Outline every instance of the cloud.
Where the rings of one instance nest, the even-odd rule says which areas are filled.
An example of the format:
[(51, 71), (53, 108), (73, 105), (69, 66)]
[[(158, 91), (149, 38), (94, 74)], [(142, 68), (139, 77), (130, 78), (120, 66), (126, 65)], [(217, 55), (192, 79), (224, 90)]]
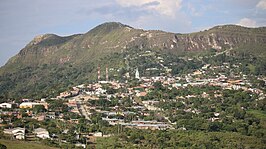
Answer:
[(151, 3), (155, 2), (157, 1), (151, 0), (116, 0), (118, 4), (119, 4), (124, 7), (139, 6), (140, 6)]
[[(162, 30), (172, 32), (189, 32), (191, 27), (191, 22), (189, 17), (183, 10), (183, 8), (184, 10), (186, 5), (184, 5), (185, 1), (181, 0), (115, 0), (117, 4), (121, 7), (120, 10), (125, 10), (123, 9), (127, 10), (122, 12), (127, 15), (127, 18), (123, 18), (122, 21), (127, 23), (134, 27), (148, 30), (152, 29), (157, 30)], [(121, 18), (121, 14), (116, 14), (115, 18)], [(128, 12), (130, 12), (130, 16)], [(134, 14), (133, 16), (131, 15)]]
[(187, 7), (189, 11), (192, 16), (196, 16), (197, 17), (202, 16), (202, 12), (197, 11), (195, 7), (190, 3), (189, 4), (188, 2)]
[(141, 8), (152, 12), (156, 12), (162, 15), (174, 18), (176, 15), (176, 14), (180, 9), (182, 5), (182, 0), (146, 0), (116, 0), (117, 3), (123, 7), (141, 7)]
[(266, 9), (266, 0), (260, 0), (256, 6), (258, 8), (262, 9)]
[(247, 18), (243, 18), (239, 21), (238, 25), (244, 26), (247, 27), (256, 27), (257, 26), (257, 22), (254, 20)]
[(137, 20), (133, 20), (133, 21), (129, 23), (132, 24), (134, 27), (141, 28), (148, 30), (160, 30), (180, 33), (190, 32), (191, 22), (184, 14), (180, 13), (181, 14), (178, 14), (176, 18), (172, 18), (161, 16), (163, 15), (147, 15), (139, 17)]

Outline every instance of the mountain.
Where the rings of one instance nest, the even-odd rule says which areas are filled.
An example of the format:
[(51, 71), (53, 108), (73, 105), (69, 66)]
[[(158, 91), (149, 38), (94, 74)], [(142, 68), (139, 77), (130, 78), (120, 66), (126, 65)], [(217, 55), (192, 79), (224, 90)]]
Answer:
[[(135, 29), (127, 25), (115, 22), (108, 22), (98, 26), (84, 34), (80, 34), (64, 37), (52, 34), (48, 34), (37, 36), (28, 44), (15, 56), (10, 59), (0, 70), (0, 94), (2, 98), (30, 97), (43, 97), (54, 94), (76, 84), (84, 83), (92, 80), (96, 80), (96, 71), (98, 66), (105, 67), (106, 65), (113, 70), (118, 70), (113, 72), (113, 78), (118, 76), (129, 67), (125, 60), (128, 55), (136, 54), (141, 50), (150, 50), (159, 53), (178, 57), (182, 56), (201, 55), (208, 52), (212, 49), (218, 51), (241, 51), (245, 53), (251, 54), (259, 58), (264, 58), (266, 54), (266, 27), (254, 28), (249, 28), (233, 25), (216, 26), (208, 30), (189, 34), (180, 34), (172, 33), (156, 30), (149, 30)], [(130, 66), (133, 67), (140, 67), (138, 66)]]

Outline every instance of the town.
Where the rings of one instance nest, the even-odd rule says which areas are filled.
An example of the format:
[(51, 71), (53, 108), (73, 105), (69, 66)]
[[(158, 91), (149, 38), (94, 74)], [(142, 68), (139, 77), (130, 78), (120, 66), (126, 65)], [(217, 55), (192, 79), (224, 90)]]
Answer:
[[(204, 121), (211, 123), (221, 122), (226, 118), (224, 110), (217, 110), (214, 100), (219, 100), (219, 104), (226, 103), (223, 99), (225, 95), (225, 91), (238, 91), (247, 93), (249, 99), (256, 102), (265, 101), (265, 93), (260, 85), (255, 86), (248, 76), (242, 73), (234, 72), (234, 69), (241, 66), (234, 64), (224, 63), (221, 65), (216, 65), (206, 64), (190, 73), (184, 74), (177, 76), (165, 75), (149, 77), (143, 76), (142, 77), (137, 67), (133, 72), (131, 79), (125, 81), (113, 80), (109, 80), (108, 71), (106, 67), (106, 78), (102, 80), (99, 67), (97, 74), (98, 81), (93, 83), (83, 84), (73, 87), (68, 90), (61, 93), (56, 97), (48, 99), (23, 99), (14, 101), (6, 102), (0, 104), (1, 112), (1, 119), (0, 119), (2, 135), (7, 138), (32, 141), (41, 140), (48, 140), (62, 144), (72, 143), (79, 147), (85, 148), (88, 143), (95, 142), (95, 138), (108, 137), (121, 133), (125, 129), (171, 130), (186, 131), (194, 128), (184, 123), (178, 121), (178, 113), (182, 113), (183, 116), (188, 115), (198, 117), (202, 115)], [(207, 100), (213, 104), (203, 106), (201, 105), (196, 106), (196, 103), (190, 103), (194, 100), (201, 102)], [(244, 111), (248, 110), (249, 106), (245, 104), (241, 105), (240, 110)], [(260, 82), (265, 82), (265, 78), (255, 78)], [(129, 73), (125, 73), (125, 78), (130, 78)], [(112, 128), (112, 130), (103, 129), (108, 127)], [(211, 110), (205, 110), (209, 105)], [(66, 135), (71, 131), (72, 136)], [(208, 112), (208, 116), (203, 114)], [(167, 71), (173, 71), (168, 69)], [(61, 128), (58, 130), (54, 129)]]

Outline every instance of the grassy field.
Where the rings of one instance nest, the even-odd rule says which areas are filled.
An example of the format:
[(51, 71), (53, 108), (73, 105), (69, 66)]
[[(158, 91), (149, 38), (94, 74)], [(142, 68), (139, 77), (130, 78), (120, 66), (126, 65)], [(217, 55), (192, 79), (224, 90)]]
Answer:
[(12, 140), (6, 140), (0, 139), (0, 143), (6, 145), (7, 148), (10, 149), (19, 149), (23, 148), (28, 149), (57, 149), (52, 147), (51, 147), (40, 144), (29, 142), (14, 140), (10, 141)]

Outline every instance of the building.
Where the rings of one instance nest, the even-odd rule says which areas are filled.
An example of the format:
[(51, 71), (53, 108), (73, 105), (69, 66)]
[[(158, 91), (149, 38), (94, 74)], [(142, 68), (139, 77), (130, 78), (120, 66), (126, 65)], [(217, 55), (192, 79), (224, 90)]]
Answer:
[(15, 139), (19, 139), (20, 140), (25, 139), (25, 128), (17, 127), (18, 128), (8, 129), (4, 129), (3, 133), (10, 135), (12, 135)]
[(103, 118), (101, 119), (107, 121), (110, 125), (114, 125), (124, 123), (124, 119), (110, 118)]
[(135, 72), (135, 77), (136, 79), (140, 79), (140, 75), (138, 69), (138, 67)]
[(75, 146), (78, 147), (86, 148), (86, 144), (78, 143), (76, 143)]
[(59, 94), (61, 95), (57, 96), (58, 100), (60, 98), (67, 98), (71, 96), (71, 92), (66, 91), (61, 93)]
[(20, 104), (19, 107), (19, 108), (23, 109), (30, 108), (30, 109), (37, 105), (43, 105), (45, 109), (48, 109), (48, 104), (45, 102), (38, 103), (36, 102), (24, 102)]
[(138, 97), (145, 97), (147, 94), (147, 92), (140, 92), (135, 95)]
[(153, 105), (155, 105), (159, 103), (159, 101), (148, 100), (146, 101), (142, 101), (142, 102), (147, 109), (152, 111), (157, 110), (161, 110), (161, 109)]
[(0, 106), (0, 108), (10, 108), (8, 109), (12, 108), (12, 104), (8, 103), (1, 103)]
[(50, 138), (49, 133), (46, 129), (42, 128), (38, 128), (34, 130), (34, 132), (36, 135), (36, 137), (43, 139), (49, 139)]
[(32, 116), (32, 118), (37, 120), (38, 121), (44, 121), (46, 117), (46, 115), (44, 114), (40, 114)]
[(56, 116), (55, 112), (49, 112), (46, 114), (46, 118), (51, 119), (55, 119), (56, 117)]
[(92, 133), (92, 136), (97, 137), (103, 137), (103, 133), (101, 132), (94, 132), (96, 133)]
[(144, 129), (159, 130), (163, 130), (170, 129), (171, 127), (170, 125), (163, 122), (151, 121), (133, 121), (130, 123), (125, 123), (121, 125), (125, 125), (126, 127), (133, 128)]

